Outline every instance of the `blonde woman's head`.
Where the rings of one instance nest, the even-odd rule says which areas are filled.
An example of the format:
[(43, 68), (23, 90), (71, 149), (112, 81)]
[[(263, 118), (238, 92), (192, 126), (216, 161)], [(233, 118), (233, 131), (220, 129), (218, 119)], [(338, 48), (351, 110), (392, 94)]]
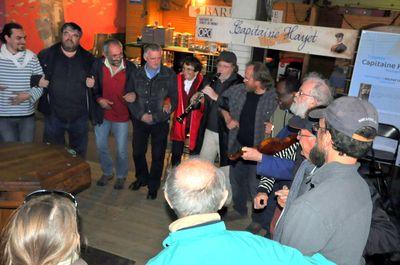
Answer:
[(77, 225), (77, 215), (75, 205), (68, 199), (58, 195), (51, 194), (49, 195), (44, 195), (33, 198), (19, 207), (11, 218), (4, 230), (2, 237), (3, 243), (2, 245), (4, 262), (1, 264), (10, 265), (54, 265), (67, 260), (71, 259), (71, 263), (76, 258), (79, 253), (80, 247), (80, 238)]

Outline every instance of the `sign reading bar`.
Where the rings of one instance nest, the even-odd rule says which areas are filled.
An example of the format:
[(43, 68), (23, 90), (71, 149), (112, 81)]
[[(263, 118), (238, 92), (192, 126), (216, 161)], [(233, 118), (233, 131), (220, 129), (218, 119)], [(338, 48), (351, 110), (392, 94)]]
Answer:
[(358, 34), (357, 30), (311, 26), (281, 23), (276, 23), (243, 19), (208, 16), (198, 16), (196, 26), (196, 38), (200, 40), (227, 43), (248, 46), (265, 48), (318, 55), (350, 59), (353, 57)]
[(231, 15), (231, 7), (229, 6), (200, 6), (198, 7), (194, 6), (190, 6), (189, 9), (189, 16), (192, 17), (196, 17), (200, 15), (213, 16), (226, 17), (230, 17)]

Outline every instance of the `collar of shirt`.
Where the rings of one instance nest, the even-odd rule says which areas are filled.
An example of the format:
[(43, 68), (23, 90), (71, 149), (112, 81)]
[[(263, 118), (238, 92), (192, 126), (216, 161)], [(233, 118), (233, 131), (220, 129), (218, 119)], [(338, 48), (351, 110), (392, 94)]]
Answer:
[(332, 163), (325, 164), (319, 168), (318, 168), (310, 173), (310, 187), (312, 188), (325, 181), (331, 178), (334, 178), (340, 176), (352, 177), (354, 174), (359, 175), (357, 171), (360, 165), (359, 163), (351, 164), (344, 164), (337, 162), (330, 162)]
[(147, 62), (144, 67), (144, 69), (148, 78), (151, 79), (155, 77), (153, 76), (155, 76), (160, 72), (161, 66), (157, 69), (152, 69), (147, 66)]
[(184, 89), (186, 93), (187, 94), (188, 94), (193, 83), (195, 79), (194, 77), (192, 80), (184, 80)]
[(201, 224), (210, 222), (215, 221), (219, 221), (220, 217), (218, 213), (212, 213), (208, 214), (202, 214), (194, 215), (183, 217), (170, 224), (169, 229), (172, 233), (173, 232), (186, 228), (199, 225)]
[(124, 61), (123, 59), (120, 65), (115, 72), (113, 71), (112, 67), (107, 58), (105, 58), (104, 65), (110, 70), (111, 76), (113, 76), (121, 71), (125, 69), (125, 66)]

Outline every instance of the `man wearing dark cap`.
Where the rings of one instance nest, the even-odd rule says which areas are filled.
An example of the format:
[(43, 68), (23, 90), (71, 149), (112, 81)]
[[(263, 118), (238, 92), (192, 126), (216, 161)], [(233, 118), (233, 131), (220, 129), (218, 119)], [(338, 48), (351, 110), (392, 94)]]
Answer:
[(217, 60), (217, 74), (220, 74), (218, 79), (210, 87), (210, 84), (212, 77), (207, 81), (204, 82), (205, 85), (202, 91), (205, 95), (204, 114), (201, 123), (198, 137), (196, 147), (197, 152), (200, 152), (200, 157), (213, 163), (218, 155), (219, 157), (220, 167), (228, 165), (227, 149), (228, 141), (228, 130), (226, 127), (224, 119), (218, 109), (217, 100), (219, 95), (235, 84), (243, 83), (243, 77), (238, 74), (237, 59), (234, 53), (227, 51), (222, 51)]
[(312, 118), (318, 118), (319, 122), (315, 127), (317, 134), (317, 143), (310, 152), (310, 160), (317, 164), (322, 160), (324, 162), (322, 166), (302, 181), (297, 197), (292, 203), (290, 208), (285, 209), (286, 214), (279, 219), (278, 226), (282, 231), (274, 237), (281, 243), (297, 248), (305, 254), (320, 253), (338, 264), (363, 264), (362, 254), (368, 237), (371, 220), (372, 203), (368, 186), (357, 172), (359, 165), (356, 160), (364, 155), (371, 147), (378, 128), (378, 115), (376, 109), (369, 102), (353, 97), (343, 97), (336, 100), (326, 108), (311, 111), (309, 115)]

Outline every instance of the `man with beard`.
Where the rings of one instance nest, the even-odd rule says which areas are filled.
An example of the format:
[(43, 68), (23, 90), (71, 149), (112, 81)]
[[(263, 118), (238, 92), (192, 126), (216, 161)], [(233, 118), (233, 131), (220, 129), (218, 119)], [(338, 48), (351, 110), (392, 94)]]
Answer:
[(113, 177), (113, 162), (108, 147), (110, 130), (113, 134), (115, 139), (117, 152), (116, 157), (115, 169), (116, 181), (114, 185), (114, 189), (122, 189), (128, 173), (128, 144), (129, 110), (126, 103), (132, 103), (135, 99), (135, 94), (132, 90), (132, 86), (129, 85), (136, 71), (136, 66), (129, 61), (123, 58), (123, 46), (117, 39), (107, 39), (103, 45), (103, 53), (104, 57), (96, 60), (92, 68), (92, 73), (95, 77), (87, 80), (88, 87), (92, 87), (93, 94), (95, 102), (92, 120), (94, 125), (97, 151), (103, 173), (101, 177), (97, 182), (97, 186), (105, 186)]
[(72, 22), (63, 24), (61, 30), (61, 42), (54, 45), (40, 52), (39, 57), (46, 79), (50, 82), (39, 103), (39, 110), (44, 113), (45, 117), (44, 141), (54, 144), (65, 145), (65, 131), (69, 136), (69, 147), (75, 151), (80, 156), (85, 157), (87, 148), (88, 138), (88, 126), (89, 110), (92, 106), (92, 100), (86, 85), (86, 80), (89, 75), (94, 58), (94, 56), (80, 46), (80, 40), (82, 36), (82, 30), (78, 24)]
[(301, 183), (299, 187), (295, 187), (295, 199), (285, 207), (285, 211), (278, 224), (278, 232), (275, 238), (281, 243), (297, 248), (305, 254), (321, 253), (326, 257), (338, 264), (363, 264), (362, 254), (368, 237), (371, 219), (372, 204), (368, 186), (357, 171), (359, 166), (357, 159), (365, 155), (372, 146), (373, 141), (378, 129), (378, 114), (373, 105), (366, 101), (353, 97), (341, 97), (324, 109), (312, 110), (309, 115), (312, 118), (318, 118), (319, 122), (315, 127), (317, 134), (317, 141), (310, 153), (310, 161), (320, 168), (311, 172), (301, 179), (296, 176), (295, 183)]
[[(229, 130), (228, 143), (228, 153), (232, 154), (240, 150), (242, 146), (257, 146), (264, 138), (264, 128), (263, 124), (270, 119), (277, 106), (276, 97), (273, 80), (266, 66), (260, 62), (251, 62), (246, 65), (244, 83), (232, 87), (225, 91), (218, 99), (219, 106), (223, 109), (222, 114)], [(250, 200), (255, 196), (259, 181), (256, 174), (256, 162), (252, 161), (247, 161), (240, 158), (232, 163), (229, 170), (229, 175), (232, 187), (233, 209), (236, 211), (226, 217), (229, 219), (234, 219), (247, 216), (247, 203), (250, 194)], [(252, 218), (255, 223), (261, 223), (264, 218), (261, 214), (253, 213)]]
[[(39, 86), (45, 87), (47, 83), (42, 76), (43, 72), (36, 55), (31, 51), (26, 49), (26, 35), (21, 25), (14, 23), (5, 24), (1, 33), (0, 38), (3, 43), (0, 52), (0, 142), (14, 142), (18, 141), (25, 142), (33, 142), (35, 131), (34, 104), (41, 96), (43, 90)], [(31, 87), (31, 78), (35, 75), (39, 76), (38, 83)]]
[[(259, 183), (258, 192), (254, 200), (254, 205), (256, 209), (263, 209), (268, 205), (265, 215), (267, 217), (264, 221), (264, 228), (269, 232), (269, 223), (271, 222), (276, 204), (275, 200), (268, 200), (270, 192), (280, 190), (284, 185), (289, 186), (290, 182), (293, 178), (296, 166), (298, 167), (302, 160), (298, 147), (298, 142), (282, 151), (280, 154), (272, 155), (261, 154), (257, 149), (249, 147), (243, 147), (243, 159), (248, 160), (257, 161), (257, 174), (262, 176)], [(320, 77), (317, 73), (311, 73), (303, 79), (303, 83), (298, 91), (290, 108), (293, 114), (303, 119), (306, 118), (308, 110), (321, 106), (328, 105), (332, 99), (331, 90), (325, 80)], [(287, 125), (278, 133), (277, 138), (284, 138), (296, 132)], [(248, 227), (250, 231), (257, 233), (262, 228), (254, 224), (252, 224)], [(280, 180), (280, 182), (275, 184), (275, 180)]]

